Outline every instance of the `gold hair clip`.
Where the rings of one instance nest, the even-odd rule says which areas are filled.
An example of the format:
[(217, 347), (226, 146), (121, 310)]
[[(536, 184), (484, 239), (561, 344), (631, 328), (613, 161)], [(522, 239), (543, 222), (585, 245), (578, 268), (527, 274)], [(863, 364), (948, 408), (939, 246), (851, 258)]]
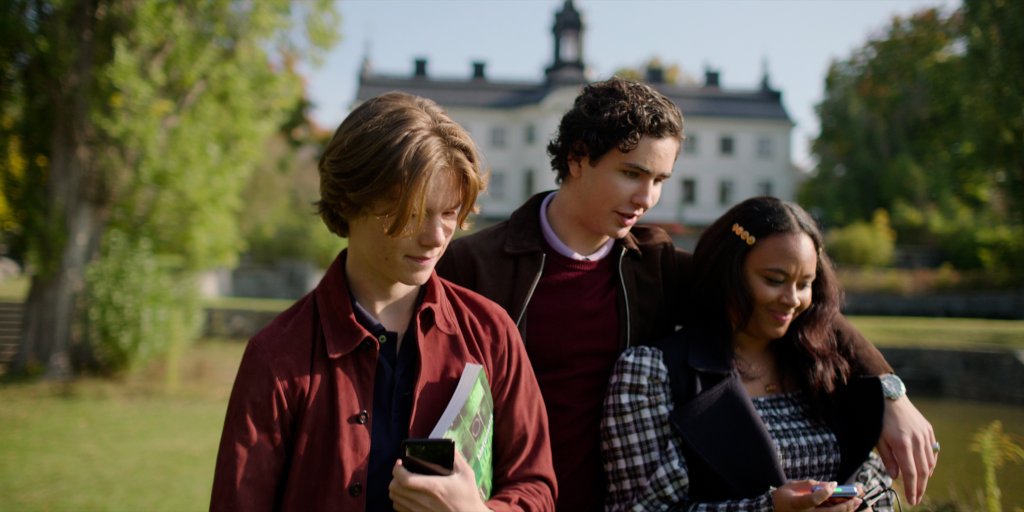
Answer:
[(741, 239), (748, 245), (753, 245), (756, 241), (756, 237), (752, 235), (746, 230), (739, 225), (738, 223), (734, 223), (732, 227), (732, 231)]

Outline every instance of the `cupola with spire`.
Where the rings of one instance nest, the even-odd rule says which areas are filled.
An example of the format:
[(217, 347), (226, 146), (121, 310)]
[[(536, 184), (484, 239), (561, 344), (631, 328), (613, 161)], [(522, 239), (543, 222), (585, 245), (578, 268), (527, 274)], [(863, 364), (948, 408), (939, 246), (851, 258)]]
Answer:
[(552, 65), (546, 70), (547, 82), (552, 83), (585, 83), (583, 56), (583, 25), (581, 16), (573, 4), (573, 0), (565, 0), (563, 7), (556, 13), (553, 27), (554, 43), (554, 56)]

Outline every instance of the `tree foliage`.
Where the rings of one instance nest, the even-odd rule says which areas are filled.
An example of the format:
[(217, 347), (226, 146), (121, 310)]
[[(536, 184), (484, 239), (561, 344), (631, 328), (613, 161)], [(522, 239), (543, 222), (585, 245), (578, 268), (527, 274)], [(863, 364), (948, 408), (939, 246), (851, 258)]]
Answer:
[(805, 200), (822, 209), (830, 222), (843, 225), (856, 220), (867, 220), (879, 207), (890, 211), (898, 203), (922, 212), (941, 203), (967, 199), (961, 187), (950, 187), (949, 164), (962, 151), (956, 126), (961, 116), (956, 98), (961, 84), (949, 78), (961, 74), (962, 62), (955, 55), (959, 18), (943, 16), (933, 8), (906, 19), (895, 18), (885, 36), (870, 41), (847, 60), (833, 63), (825, 80), (826, 98), (817, 108), (822, 129), (812, 148), (819, 160), (816, 173), (806, 189)]
[(1024, 127), (1024, 28), (1024, 3), (1008, 0), (965, 0), (963, 12), (963, 32), (966, 38), (965, 77), (969, 82), (967, 93), (964, 97), (965, 109), (970, 115), (968, 119), (969, 135), (979, 155), (983, 155), (983, 165), (993, 174), (996, 181), (1005, 191), (1005, 196), (1014, 224), (1024, 224)]
[[(183, 337), (168, 331), (161, 341), (144, 334), (156, 318), (180, 318), (182, 325), (197, 325), (189, 287), (173, 286), (159, 292), (180, 294), (165, 300), (151, 300), (154, 283), (185, 283), (199, 270), (232, 262), (243, 243), (237, 225), (241, 192), (254, 165), (261, 160), (264, 143), (284, 121), (303, 90), (293, 65), (300, 55), (314, 59), (336, 38), (337, 17), (329, 0), (293, 4), (289, 1), (193, 0), (181, 2), (137, 2), (126, 0), (9, 1), (4, 4), (0, 26), (4, 38), (0, 102), (3, 133), (0, 176), (12, 219), (11, 247), (32, 266), (33, 280), (26, 306), (26, 329), (15, 367), (62, 372), (72, 343), (87, 341), (93, 355), (112, 352), (103, 345), (127, 347), (136, 353), (155, 352)], [(117, 367), (132, 356), (99, 361)], [(129, 343), (115, 338), (130, 331), (139, 334)], [(126, 307), (127, 296), (140, 303)]]
[(1021, 271), (1021, 265), (1012, 263), (1024, 256), (1010, 239), (1024, 235), (1021, 213), (1024, 200), (1024, 106), (1024, 73), (1019, 63), (1023, 60), (1024, 9), (1020, 3), (997, 0), (971, 0), (961, 9), (948, 13), (935, 9), (923, 10), (907, 18), (894, 18), (887, 28), (846, 59), (832, 63), (825, 81), (825, 98), (817, 107), (822, 129), (811, 148), (819, 160), (813, 176), (802, 187), (800, 200), (819, 211), (827, 224), (840, 226), (870, 219), (878, 208), (890, 212), (899, 241), (934, 247), (958, 267)]
[(697, 80), (687, 73), (677, 64), (666, 65), (662, 63), (661, 59), (657, 57), (653, 57), (645, 63), (636, 67), (622, 67), (617, 69), (613, 74), (626, 79), (642, 81), (647, 80), (652, 72), (660, 74), (661, 79), (664, 83), (674, 85), (691, 85), (697, 83)]
[(265, 264), (286, 260), (311, 262), (325, 270), (344, 246), (346, 242), (323, 227), (314, 204), (319, 197), (319, 174), (317, 168), (319, 155), (333, 132), (322, 132), (308, 117), (309, 102), (303, 100), (296, 103), (291, 116), (280, 128), (279, 133), (267, 141), (263, 160), (255, 168), (242, 193), (243, 203), (238, 222), (246, 245), (245, 254), (253, 262)]

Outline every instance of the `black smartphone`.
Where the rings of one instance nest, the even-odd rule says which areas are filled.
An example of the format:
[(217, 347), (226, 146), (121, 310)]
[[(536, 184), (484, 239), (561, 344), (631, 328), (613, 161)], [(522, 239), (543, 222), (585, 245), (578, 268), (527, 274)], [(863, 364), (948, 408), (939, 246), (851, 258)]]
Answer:
[(828, 506), (840, 504), (860, 495), (856, 485), (838, 485), (831, 495), (822, 503), (818, 506)]
[(410, 471), (422, 474), (443, 476), (452, 474), (454, 467), (454, 454), (455, 448), (454, 441), (449, 439), (418, 438), (420, 439), (407, 439), (402, 442), (402, 458), (403, 466)]

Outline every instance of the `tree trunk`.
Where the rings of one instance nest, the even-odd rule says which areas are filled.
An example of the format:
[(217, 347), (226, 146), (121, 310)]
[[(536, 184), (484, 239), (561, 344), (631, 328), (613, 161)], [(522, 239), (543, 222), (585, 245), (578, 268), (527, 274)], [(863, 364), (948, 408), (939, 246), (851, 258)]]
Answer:
[(42, 369), (49, 378), (67, 378), (72, 372), (71, 350), (80, 310), (76, 303), (84, 287), (85, 268), (95, 255), (105, 222), (106, 209), (103, 205), (99, 171), (89, 141), (93, 129), (89, 108), (94, 81), (93, 77), (97, 19), (95, 0), (83, 0), (75, 3), (63, 39), (71, 45), (57, 51), (75, 51), (70, 69), (49, 68), (55, 73), (65, 75), (50, 77), (51, 98), (55, 107), (47, 181), (46, 232), (38, 250), (41, 264), (34, 275), (26, 304), (21, 343), (13, 364), (14, 372), (36, 372)]
[(73, 371), (71, 353), (72, 345), (81, 338), (76, 328), (80, 310), (76, 300), (84, 289), (84, 272), (95, 251), (103, 223), (100, 215), (84, 201), (78, 201), (77, 205), (66, 209), (63, 215), (67, 218), (69, 235), (64, 242), (61, 251), (59, 268), (53, 274), (36, 274), (32, 279), (30, 291), (25, 305), (24, 324), (20, 346), (13, 365), (15, 372), (36, 372), (43, 369), (47, 378), (60, 379), (69, 377)]

